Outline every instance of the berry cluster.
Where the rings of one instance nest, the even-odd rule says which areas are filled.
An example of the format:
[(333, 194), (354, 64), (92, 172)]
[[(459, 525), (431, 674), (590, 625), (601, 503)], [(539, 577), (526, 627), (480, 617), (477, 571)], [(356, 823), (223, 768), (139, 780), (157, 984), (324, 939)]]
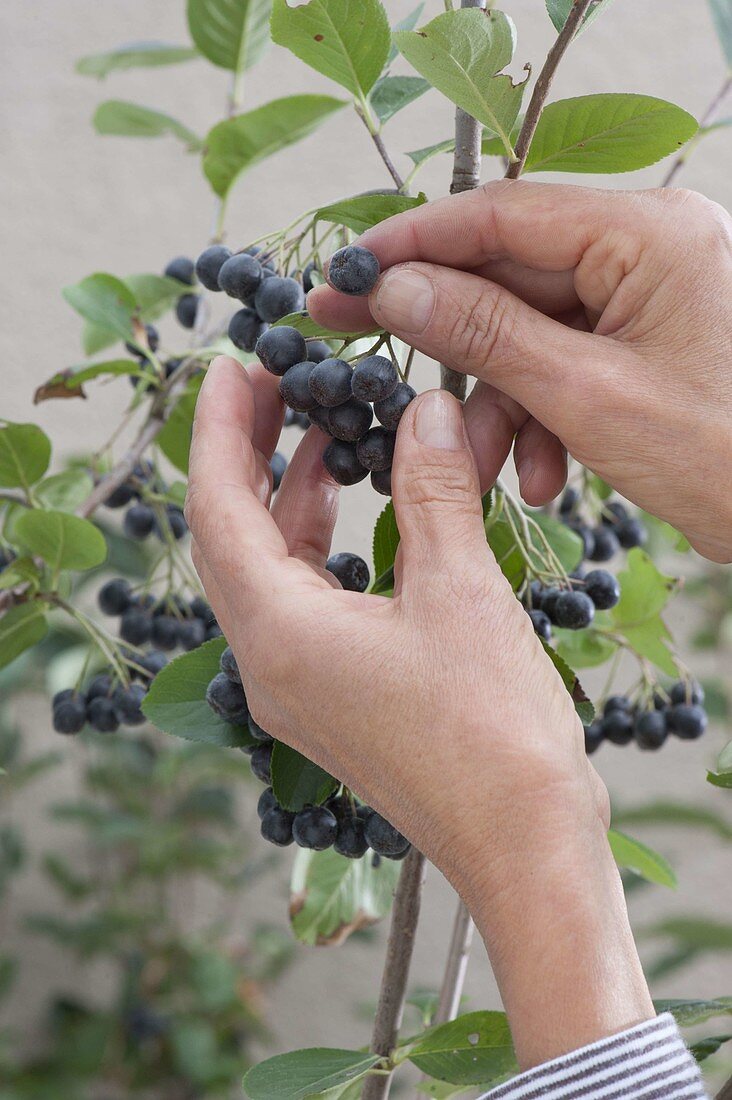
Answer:
[(583, 543), (585, 559), (595, 562), (604, 562), (610, 560), (621, 548), (628, 549), (643, 545), (647, 539), (647, 529), (637, 517), (631, 515), (625, 505), (619, 501), (603, 502), (599, 523), (592, 524), (583, 518), (580, 511), (581, 499), (579, 492), (574, 487), (567, 487), (561, 499), (559, 509), (560, 519), (579, 536)]
[(585, 728), (585, 745), (587, 753), (593, 753), (604, 740), (618, 745), (625, 745), (634, 741), (642, 750), (657, 750), (664, 744), (670, 733), (684, 740), (694, 740), (703, 735), (709, 719), (703, 706), (704, 692), (700, 684), (679, 681), (666, 692), (657, 690), (647, 705), (636, 703), (625, 696), (611, 696), (604, 704), (602, 715)]
[[(370, 808), (358, 804), (349, 792), (342, 790), (318, 806), (307, 806), (295, 814), (279, 805), (271, 786), (271, 764), (274, 740), (254, 719), (249, 710), (240, 671), (231, 648), (227, 647), (222, 653), (219, 671), (209, 683), (206, 698), (213, 712), (229, 723), (246, 726), (255, 744), (247, 749), (253, 774), (268, 786), (260, 797), (258, 805), (262, 837), (279, 846), (286, 846), (294, 842), (302, 847), (320, 851), (332, 847), (343, 856), (359, 859), (370, 849), (379, 857), (403, 859), (409, 851), (409, 842), (386, 820)], [(363, 592), (368, 586), (370, 578), (367, 563), (355, 554), (339, 553), (328, 560), (327, 567), (347, 590)]]
[(154, 534), (163, 542), (171, 539), (178, 541), (187, 534), (188, 528), (181, 508), (171, 503), (163, 503), (156, 499), (167, 493), (167, 486), (150, 465), (137, 464), (131, 477), (121, 484), (106, 500), (107, 507), (114, 509), (127, 507), (122, 524), (125, 536), (140, 542)]
[[(391, 495), (391, 470), (396, 430), (404, 410), (416, 394), (408, 384), (400, 381), (395, 364), (388, 358), (375, 354), (362, 358), (353, 366), (346, 360), (330, 356), (314, 362), (302, 335), (291, 326), (276, 326), (260, 336), (256, 344), (256, 352), (265, 369), (281, 378), (280, 392), (288, 408), (332, 437), (323, 457), (324, 464), (335, 481), (342, 485), (353, 485), (370, 475), (373, 488), (385, 495)], [(380, 424), (372, 428), (374, 412)]]
[(52, 724), (56, 732), (68, 735), (79, 733), (87, 724), (96, 731), (102, 733), (115, 733), (121, 725), (137, 726), (146, 722), (141, 706), (151, 679), (163, 667), (167, 660), (163, 654), (156, 655), (152, 653), (138, 660), (139, 667), (131, 670), (132, 681), (124, 685), (113, 674), (106, 672), (96, 675), (87, 685), (85, 690), (67, 689), (58, 692), (52, 699)]
[(206, 641), (219, 636), (221, 631), (207, 602), (198, 596), (189, 601), (177, 595), (169, 595), (159, 600), (149, 592), (135, 592), (125, 578), (113, 578), (104, 584), (98, 594), (98, 606), (106, 616), (119, 616), (119, 637), (131, 646), (139, 647), (150, 643), (159, 650), (171, 651), (179, 647), (187, 651), (193, 650)]
[[(195, 266), (192, 260), (184, 256), (177, 256), (165, 266), (164, 275), (177, 281), (187, 287), (194, 287), (196, 283), (196, 277)], [(198, 307), (199, 295), (188, 290), (181, 294), (176, 303), (176, 316), (180, 324), (187, 329), (193, 329), (195, 325)]]
[(537, 634), (547, 642), (552, 638), (552, 626), (574, 630), (584, 629), (590, 626), (597, 610), (608, 610), (616, 606), (620, 598), (620, 586), (616, 578), (607, 570), (597, 568), (586, 573), (581, 567), (570, 576), (570, 587), (544, 586), (536, 580), (530, 584), (524, 596), (524, 604)]
[(303, 283), (292, 277), (279, 275), (269, 256), (255, 246), (235, 254), (223, 245), (211, 245), (199, 256), (195, 265), (195, 272), (202, 285), (212, 291), (221, 291), (242, 303), (242, 307), (232, 316), (228, 330), (229, 337), (236, 348), (252, 353), (259, 337), (275, 322), (289, 314), (304, 309), (305, 289)]

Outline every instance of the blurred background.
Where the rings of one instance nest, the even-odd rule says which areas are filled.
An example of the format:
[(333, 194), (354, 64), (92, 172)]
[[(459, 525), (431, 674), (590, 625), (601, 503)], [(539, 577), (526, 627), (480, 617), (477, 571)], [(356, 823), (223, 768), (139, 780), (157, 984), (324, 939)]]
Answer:
[[(112, 74), (100, 84), (73, 71), (77, 58), (135, 40), (188, 41), (181, 0), (93, 3), (89, 0), (39, 0), (32, 5), (10, 0), (3, 6), (0, 87), (5, 170), (0, 177), (4, 278), (0, 348), (3, 376), (2, 417), (37, 421), (53, 438), (57, 458), (97, 446), (113, 430), (129, 397), (122, 381), (90, 388), (90, 400), (31, 405), (34, 389), (55, 371), (81, 361), (79, 321), (59, 292), (92, 271), (159, 271), (176, 254), (196, 255), (207, 240), (214, 203), (197, 161), (170, 137), (147, 141), (97, 136), (89, 123), (98, 101), (119, 96), (167, 111), (201, 134), (222, 115), (229, 77), (198, 61), (165, 69)], [(705, 783), (705, 773), (730, 735), (723, 686), (732, 672), (731, 573), (667, 551), (664, 566), (688, 576), (690, 597), (677, 599), (672, 618), (687, 664), (710, 685), (714, 728), (698, 743), (671, 742), (657, 755), (606, 745), (594, 758), (618, 813), (655, 806), (651, 822), (627, 827), (670, 859), (680, 879), (677, 891), (631, 882), (631, 914), (656, 997), (732, 994), (731, 856), (732, 812), (728, 794)], [(295, 945), (288, 932), (287, 905), (291, 852), (263, 852), (256, 838), (256, 783), (233, 781), (203, 758), (187, 762), (196, 783), (219, 790), (214, 820), (189, 808), (186, 820), (213, 830), (227, 850), (226, 886), (195, 868), (159, 902), (177, 925), (192, 929), (220, 920), (220, 942), (236, 944), (241, 964), (237, 974), (252, 1056), (299, 1046), (358, 1046), (367, 1041), (369, 1013), (376, 999), (385, 931), (383, 924), (330, 950)], [(2, 952), (17, 962), (16, 985), (2, 1007), (2, 1023), (22, 1038), (21, 1053), (40, 1051), (47, 1039), (49, 997), (102, 1005), (118, 979), (107, 958), (80, 959), (48, 922), (65, 916), (75, 889), (49, 878), (49, 853), (80, 873), (90, 859), (110, 890), (126, 888), (116, 866), (125, 837), (112, 837), (113, 851), (96, 846), (94, 822), (77, 807), (89, 799), (89, 768), (104, 790), (99, 770), (142, 767), (138, 759), (119, 762), (83, 744), (62, 743), (51, 730), (48, 700), (41, 692), (49, 668), (29, 660), (8, 669), (0, 682), (3, 736), (16, 729), (23, 760), (62, 750), (62, 762), (38, 770), (15, 799), (0, 793), (0, 881), (8, 884), (1, 910)], [(723, 80), (725, 66), (705, 4), (618, 0), (574, 47), (555, 82), (554, 97), (627, 90), (669, 98), (699, 117)], [(312, 204), (389, 183), (367, 135), (344, 110), (312, 137), (253, 169), (233, 192), (228, 220), (232, 248), (286, 223)], [(411, 986), (429, 990), (438, 987), (456, 898), (440, 876), (430, 870)], [(245, 79), (246, 108), (289, 93), (334, 89), (276, 46)], [(432, 93), (390, 122), (387, 141), (399, 165), (406, 165), (402, 152), (431, 144), (452, 132), (452, 107)], [(732, 143), (725, 129), (707, 137), (677, 182), (732, 206)], [(334, 549), (355, 551), (370, 560), (370, 533), (382, 503), (365, 483), (344, 492)], [(514, 69), (541, 63), (554, 33), (540, 0), (506, 0), (520, 37)], [(469, 1007), (500, 1007), (481, 944), (475, 945), (466, 990)], [(633, 175), (585, 179), (586, 184), (630, 188), (657, 185), (665, 170), (663, 164)], [(436, 157), (419, 179), (430, 198), (446, 193), (451, 159)], [(697, 921), (686, 938), (658, 933), (659, 922), (681, 917)], [(88, 1094), (96, 1100), (133, 1094), (132, 1080)], [(412, 10), (411, 0), (387, 0), (392, 23)], [(435, 384), (436, 367), (419, 363), (416, 387)], [(195, 1029), (179, 1037), (179, 1051), (207, 1043)], [(591, 696), (603, 688), (603, 670), (583, 676)], [(217, 1027), (237, 1030), (222, 1001)], [(657, 809), (660, 803), (691, 807), (686, 824), (680, 811)], [(30, 928), (27, 916), (45, 914), (46, 928)], [(153, 1097), (202, 1095), (160, 1088)], [(75, 804), (78, 812), (54, 812), (58, 803)], [(499, 169), (496, 160), (485, 164), (485, 179)], [(299, 437), (293, 432), (281, 449), (291, 451)], [(722, 1057), (716, 1076), (732, 1070)], [(162, 966), (184, 965), (170, 955)]]

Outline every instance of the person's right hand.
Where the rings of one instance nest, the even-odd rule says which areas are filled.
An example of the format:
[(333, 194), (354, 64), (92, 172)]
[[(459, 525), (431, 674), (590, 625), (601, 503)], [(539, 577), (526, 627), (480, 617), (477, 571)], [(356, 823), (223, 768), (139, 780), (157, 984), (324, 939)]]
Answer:
[(326, 285), (310, 292), (307, 308), (317, 321), (340, 331), (363, 331), (374, 322), (440, 362), (480, 380), (466, 404), (466, 419), (484, 487), (495, 479), (513, 445), (524, 500), (540, 505), (560, 491), (566, 472), (564, 448), (632, 501), (679, 528), (702, 555), (719, 562), (732, 562), (732, 220), (722, 208), (694, 193), (683, 191), (616, 192), (503, 180), (406, 212), (367, 231), (358, 241), (378, 256), (383, 273), (368, 299), (347, 298)]

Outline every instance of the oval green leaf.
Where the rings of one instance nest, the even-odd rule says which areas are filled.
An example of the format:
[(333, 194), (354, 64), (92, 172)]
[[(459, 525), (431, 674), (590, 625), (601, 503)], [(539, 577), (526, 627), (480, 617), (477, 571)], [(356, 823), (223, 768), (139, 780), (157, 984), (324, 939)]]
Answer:
[(39, 508), (28, 511), (17, 520), (15, 527), (17, 537), (31, 553), (40, 557), (55, 571), (64, 569), (75, 570), (87, 570), (103, 563), (107, 555), (107, 545), (102, 533), (91, 521), (60, 511), (46, 511)]
[(171, 116), (153, 109), (127, 101), (117, 100), (108, 100), (99, 105), (93, 117), (93, 124), (97, 132), (102, 135), (152, 138), (170, 134), (185, 143), (190, 151), (196, 151), (202, 149), (202, 141), (190, 129)]
[(49, 465), (51, 454), (51, 444), (49, 439), (39, 427), (33, 424), (18, 424), (12, 423), (0, 428), (0, 486), (11, 488), (22, 488), (26, 491), (43, 476)]
[(235, 726), (225, 722), (212, 711), (205, 699), (208, 684), (219, 671), (219, 660), (227, 644), (225, 638), (216, 638), (195, 649), (176, 658), (156, 676), (143, 702), (143, 710), (147, 718), (160, 729), (187, 740), (229, 747), (251, 747), (256, 743), (245, 727)]
[(316, 221), (325, 221), (347, 226), (357, 233), (362, 233), (373, 226), (397, 214), (424, 204), (427, 200), (423, 192), (416, 197), (387, 193), (381, 194), (375, 193), (355, 196), (337, 201), (319, 209), (315, 216)]
[(136, 301), (132, 292), (123, 281), (107, 273), (94, 273), (76, 284), (64, 288), (62, 292), (67, 301), (86, 321), (126, 340), (132, 338), (132, 319), (136, 306)]
[(378, 1056), (362, 1052), (338, 1049), (311, 1048), (292, 1052), (271, 1058), (252, 1068), (244, 1077), (243, 1086), (248, 1100), (304, 1100), (362, 1077), (380, 1060)]
[(507, 155), (512, 155), (510, 133), (520, 109), (524, 85), (515, 85), (508, 75), (498, 75), (511, 61), (515, 46), (515, 31), (512, 21), (502, 12), (485, 12), (479, 9), (463, 9), (439, 15), (419, 31), (403, 31), (395, 34), (394, 39), (400, 51), (419, 73), (444, 95), (500, 137)]
[(263, 54), (269, 42), (269, 23), (272, 0), (188, 0), (187, 15), (190, 34), (199, 51), (216, 66), (235, 72), (240, 72), (252, 66)]
[(482, 1085), (516, 1072), (518, 1068), (506, 1016), (501, 1012), (479, 1011), (460, 1016), (451, 1022), (437, 1026), (424, 1033), (409, 1050), (408, 1059), (423, 1072), (439, 1080), (462, 1085)]
[(84, 501), (93, 490), (93, 480), (87, 472), (81, 469), (70, 469), (45, 479), (36, 486), (34, 493), (35, 498), (45, 507), (65, 512), (74, 512)]
[(75, 70), (80, 74), (103, 79), (113, 71), (139, 68), (158, 67), (179, 63), (199, 57), (198, 51), (190, 47), (182, 47), (156, 42), (144, 42), (121, 46), (109, 51), (85, 56), (76, 63)]
[(215, 125), (205, 138), (204, 172), (216, 194), (225, 197), (239, 175), (267, 157), (309, 135), (330, 115), (345, 105), (344, 101), (321, 95), (298, 95), (279, 99)]
[(689, 113), (669, 102), (649, 96), (626, 93), (605, 93), (572, 98), (551, 103), (544, 109), (529, 151), (525, 172), (562, 171), (584, 173), (619, 173), (633, 171), (646, 167), (679, 150), (697, 132), (698, 124)]
[(0, 617), (0, 668), (4, 668), (19, 656), (25, 650), (38, 643), (44, 638), (48, 628), (45, 605), (33, 602), (13, 606)]
[(281, 742), (276, 742), (272, 754), (271, 770), (273, 791), (280, 805), (289, 811), (297, 812), (307, 805), (321, 805), (340, 785), (330, 774), (289, 746)]
[(613, 856), (619, 867), (630, 869), (648, 882), (673, 888), (677, 887), (677, 879), (674, 871), (666, 859), (652, 849), (638, 841), (611, 828), (608, 832), (608, 838)]
[(359, 99), (368, 93), (382, 72), (391, 48), (391, 34), (385, 10), (379, 0), (314, 0), (291, 7), (287, 0), (274, 0), (271, 23), (272, 40), (276, 43), (287, 48), (312, 68), (344, 87)]
[(297, 938), (308, 945), (340, 945), (354, 932), (377, 922), (389, 912), (402, 863), (383, 859), (378, 867), (373, 867), (370, 859), (350, 860), (331, 849), (323, 852), (299, 850), (292, 871), (290, 913), (292, 929)]
[(371, 91), (370, 102), (373, 109), (382, 124), (390, 120), (394, 115), (427, 92), (431, 86), (428, 81), (420, 77), (395, 75), (388, 75), (379, 79)]

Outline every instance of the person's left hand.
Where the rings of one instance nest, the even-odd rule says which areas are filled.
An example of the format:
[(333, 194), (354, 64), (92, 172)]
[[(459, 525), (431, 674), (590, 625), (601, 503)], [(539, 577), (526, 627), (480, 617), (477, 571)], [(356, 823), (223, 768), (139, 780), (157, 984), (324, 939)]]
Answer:
[[(459, 402), (439, 390), (423, 394), (410, 404), (399, 425), (392, 476), (395, 508), (401, 539), (395, 567), (395, 598), (344, 591), (325, 567), (337, 511), (338, 488), (321, 463), (326, 437), (311, 427), (291, 461), (270, 511), (270, 462), (284, 413), (275, 377), (222, 357), (212, 362), (199, 397), (191, 453), (187, 516), (194, 541), (194, 561), (219, 622), (237, 659), (253, 718), (266, 730), (324, 767), (387, 818), (441, 869), (469, 905), (491, 951), (508, 1012), (520, 1004), (524, 1033), (515, 1037), (523, 1062), (559, 1053), (547, 1043), (577, 1044), (642, 1017), (648, 1002), (630, 940), (617, 932), (624, 914), (622, 891), (607, 843), (608, 803), (606, 790), (585, 756), (583, 730), (567, 691), (490, 551), (484, 532), (478, 475)], [(536, 923), (545, 921), (547, 895), (552, 909), (576, 912), (584, 924), (574, 931), (602, 947), (596, 965), (620, 991), (632, 985), (632, 996), (615, 1002), (611, 1020), (603, 1000), (566, 1033), (544, 1037), (535, 975), (561, 952), (569, 1000), (577, 1001), (577, 984), (561, 944), (550, 950), (536, 939)], [(615, 947), (609, 955), (597, 932), (609, 922)]]

